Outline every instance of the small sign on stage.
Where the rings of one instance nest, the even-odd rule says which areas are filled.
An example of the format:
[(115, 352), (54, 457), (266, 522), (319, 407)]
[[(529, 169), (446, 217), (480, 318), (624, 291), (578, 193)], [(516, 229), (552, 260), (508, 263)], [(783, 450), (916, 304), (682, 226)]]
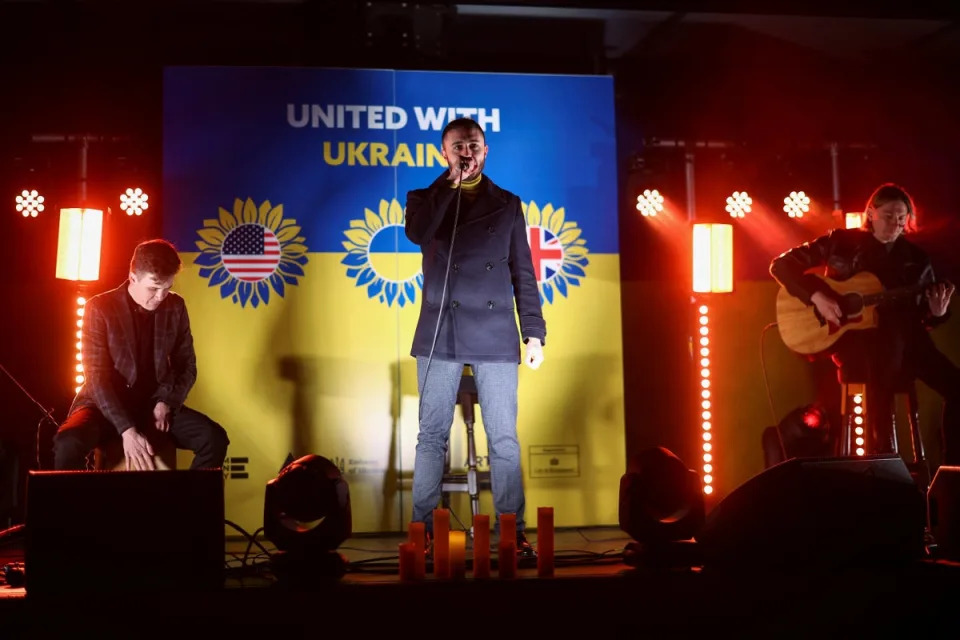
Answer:
[(544, 446), (530, 446), (529, 451), (529, 474), (531, 478), (574, 477), (580, 477), (579, 456), (579, 445), (546, 445)]
[(249, 479), (249, 474), (247, 468), (249, 461), (249, 457), (227, 457), (223, 464), (224, 477), (228, 479)]

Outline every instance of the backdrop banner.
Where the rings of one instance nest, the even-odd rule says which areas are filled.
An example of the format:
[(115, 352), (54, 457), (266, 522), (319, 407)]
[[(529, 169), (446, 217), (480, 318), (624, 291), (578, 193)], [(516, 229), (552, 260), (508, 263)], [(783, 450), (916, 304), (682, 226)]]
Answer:
[[(535, 527), (537, 506), (554, 506), (556, 526), (617, 525), (619, 479), (625, 467), (619, 262), (613, 80), (607, 76), (568, 76), (300, 68), (170, 67), (164, 77), (162, 233), (177, 246), (186, 264), (174, 287), (187, 300), (198, 359), (198, 380), (186, 402), (224, 425), (232, 439), (225, 467), (226, 517), (252, 532), (262, 525), (265, 484), (290, 460), (312, 452), (337, 463), (350, 487), (354, 532), (401, 531), (407, 529), (418, 414), (415, 359), (409, 355), (423, 287), (419, 250), (403, 235), (405, 193), (428, 185), (447, 168), (440, 154), (442, 127), (454, 117), (471, 116), (483, 126), (490, 151), (485, 173), (522, 199), (547, 325), (545, 364), (535, 372), (521, 366), (518, 424), (527, 494), (527, 521)], [(452, 468), (466, 467), (465, 429), (459, 411), (451, 433)], [(465, 494), (456, 494), (451, 505), (455, 520), (470, 526), (470, 509)], [(481, 414), (478, 409), (477, 447), (482, 470), (489, 468)], [(491, 496), (483, 492), (480, 509), (492, 515)]]

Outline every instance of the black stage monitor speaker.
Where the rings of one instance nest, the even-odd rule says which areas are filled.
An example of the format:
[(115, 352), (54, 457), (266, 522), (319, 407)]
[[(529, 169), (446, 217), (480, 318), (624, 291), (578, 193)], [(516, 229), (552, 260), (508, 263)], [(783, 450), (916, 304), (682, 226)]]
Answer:
[(937, 547), (937, 556), (953, 560), (960, 560), (960, 466), (940, 466), (935, 474), (928, 491), (928, 512), (930, 532)]
[(20, 496), (20, 471), (18, 455), (15, 448), (8, 443), (0, 440), (0, 531), (12, 527), (15, 517), (15, 513), (19, 506)]
[(863, 457), (813, 458), (794, 458), (773, 466), (750, 479), (727, 496), (709, 513), (701, 533), (697, 535), (705, 566), (771, 568), (827, 568), (882, 565), (908, 562), (924, 556), (925, 495), (915, 484), (903, 460), (893, 454)]
[(225, 547), (223, 474), (219, 469), (140, 472), (30, 471), (27, 481), (25, 567), (27, 596), (100, 592), (123, 593), (161, 591), (208, 591), (223, 588)]

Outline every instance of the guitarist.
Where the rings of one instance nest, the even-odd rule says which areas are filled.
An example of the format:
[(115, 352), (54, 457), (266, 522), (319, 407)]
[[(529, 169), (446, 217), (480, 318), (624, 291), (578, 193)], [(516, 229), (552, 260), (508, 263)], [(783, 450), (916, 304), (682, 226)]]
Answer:
[[(936, 282), (930, 260), (924, 251), (905, 237), (905, 233), (915, 229), (915, 208), (912, 198), (899, 185), (884, 183), (872, 193), (865, 206), (866, 218), (862, 229), (835, 229), (816, 239), (784, 252), (772, 261), (769, 272), (786, 291), (807, 304), (814, 305), (826, 321), (839, 324), (842, 318), (842, 310), (828, 284), (807, 272), (817, 269), (832, 280), (845, 280), (862, 271), (872, 272), (887, 290), (914, 286), (921, 292), (909, 299), (877, 306), (878, 327), (847, 332), (837, 340), (829, 354), (843, 377), (851, 376), (865, 380), (870, 387), (873, 406), (890, 406), (897, 383), (918, 378), (945, 399), (942, 423), (944, 465), (960, 465), (960, 369), (935, 346), (928, 330), (946, 321), (954, 285), (948, 282)], [(896, 439), (889, 411), (873, 411), (868, 431), (871, 453), (891, 453)]]

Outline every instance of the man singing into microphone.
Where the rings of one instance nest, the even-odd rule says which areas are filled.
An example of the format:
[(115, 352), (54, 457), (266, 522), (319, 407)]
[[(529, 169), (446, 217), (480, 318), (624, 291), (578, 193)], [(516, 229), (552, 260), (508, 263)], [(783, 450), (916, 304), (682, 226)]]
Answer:
[(546, 329), (519, 197), (497, 186), (482, 172), (488, 150), (482, 128), (470, 118), (453, 119), (441, 132), (442, 154), (450, 167), (428, 187), (407, 193), (405, 231), (408, 238), (422, 248), (423, 298), (411, 353), (417, 360), (420, 414), (413, 483), (413, 521), (424, 521), (428, 535), (432, 536), (432, 512), (440, 500), (445, 457), (463, 366), (470, 365), (476, 382), (481, 415), (489, 447), (492, 492), (498, 533), (501, 514), (516, 514), (517, 554), (528, 557), (535, 554), (524, 534), (524, 492), (517, 428), (517, 393), (521, 335), (526, 346), (523, 361), (533, 370), (542, 364)]

